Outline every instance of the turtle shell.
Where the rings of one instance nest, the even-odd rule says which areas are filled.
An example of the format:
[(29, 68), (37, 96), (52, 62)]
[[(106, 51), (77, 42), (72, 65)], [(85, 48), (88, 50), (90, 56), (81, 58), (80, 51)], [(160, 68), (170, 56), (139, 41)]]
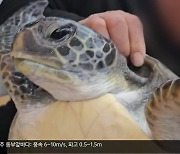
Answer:
[(57, 102), (53, 103), (46, 107), (41, 110), (39, 109), (35, 109), (27, 113), (27, 112), (22, 113), (15, 117), (11, 127), (9, 135), (9, 139), (21, 139), (25, 140), (30, 139), (66, 139), (150, 139), (140, 128), (131, 117), (126, 109), (110, 94), (107, 94), (103, 96), (92, 100), (76, 102)]

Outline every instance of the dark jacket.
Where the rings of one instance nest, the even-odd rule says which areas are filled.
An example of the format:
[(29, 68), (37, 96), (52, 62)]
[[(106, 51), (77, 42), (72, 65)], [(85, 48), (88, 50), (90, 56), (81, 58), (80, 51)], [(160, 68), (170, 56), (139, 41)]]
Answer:
[[(59, 16), (65, 18), (67, 18), (78, 21), (89, 16), (89, 15), (110, 10), (123, 10), (130, 13), (134, 14), (140, 17), (144, 25), (145, 31), (145, 37), (147, 49), (147, 53), (152, 56), (158, 59), (162, 62), (178, 75), (180, 75), (180, 68), (179, 70), (180, 63), (179, 59), (180, 55), (179, 47), (174, 44), (168, 39), (168, 35), (163, 29), (163, 25), (159, 22), (158, 18), (159, 18), (155, 8), (153, 4), (153, 0), (148, 0), (144, 1), (140, 0), (51, 0), (49, 5), (44, 12), (45, 16)], [(8, 131), (12, 118), (16, 111), (14, 107), (12, 102), (9, 102), (7, 107), (0, 108), (0, 139), (6, 139), (7, 137)], [(31, 0), (4, 0), (0, 8), (0, 25), (10, 16), (17, 10)], [(7, 118), (1, 118), (5, 116)]]

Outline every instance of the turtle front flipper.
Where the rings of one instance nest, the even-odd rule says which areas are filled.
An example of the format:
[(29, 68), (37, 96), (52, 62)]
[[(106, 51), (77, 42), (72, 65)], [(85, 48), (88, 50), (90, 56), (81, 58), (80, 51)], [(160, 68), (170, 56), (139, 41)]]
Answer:
[(0, 54), (7, 53), (11, 48), (14, 38), (18, 31), (28, 24), (29, 24), (43, 17), (43, 14), (44, 10), (48, 4), (48, 1), (46, 0), (37, 0), (39, 1), (34, 1), (29, 3), (25, 6), (20, 9), (16, 12), (1, 25), (0, 26)]
[[(21, 8), (16, 12), (1, 25), (0, 26), (0, 67), (4, 67), (3, 63), (2, 58), (4, 55), (4, 54), (8, 54), (11, 50), (11, 47), (14, 40), (14, 38), (18, 31), (28, 24), (33, 22), (43, 17), (43, 13), (45, 8), (48, 4), (48, 0), (37, 0), (39, 1), (34, 1), (29, 3), (25, 6)], [(7, 93), (3, 85), (1, 75), (0, 76), (0, 96), (6, 95)]]
[(153, 137), (155, 139), (169, 139), (173, 140), (180, 139), (180, 79), (176, 79), (178, 80), (169, 81), (158, 88), (154, 94), (152, 101), (149, 102), (146, 107), (146, 118)]

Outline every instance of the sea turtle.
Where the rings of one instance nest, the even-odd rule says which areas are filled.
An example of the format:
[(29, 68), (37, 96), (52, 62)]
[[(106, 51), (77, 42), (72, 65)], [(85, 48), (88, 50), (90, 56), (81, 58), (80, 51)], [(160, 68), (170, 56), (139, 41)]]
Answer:
[[(136, 69), (129, 66), (125, 57), (117, 51), (116, 47), (112, 41), (107, 39), (101, 35), (86, 27), (74, 21), (57, 17), (44, 17), (43, 12), (48, 3), (47, 0), (40, 0), (29, 3), (28, 6), (22, 8), (6, 21), (0, 28), (0, 48), (1, 58), (0, 67), (4, 83), (18, 110), (10, 130), (10, 138), (15, 138), (17, 132), (23, 136), (23, 129), (28, 126), (36, 128), (34, 121), (38, 117), (42, 116), (46, 109), (51, 107), (51, 113), (58, 113), (56, 106), (52, 107), (53, 102), (59, 101), (67, 103), (72, 102), (84, 101), (84, 105), (86, 100), (103, 101), (98, 97), (102, 97), (107, 94), (112, 94), (107, 97), (111, 103), (112, 97), (126, 108), (129, 114), (136, 122), (146, 134), (156, 139), (180, 139), (180, 79), (160, 62), (146, 54), (144, 67)], [(55, 134), (52, 138), (58, 135), (58, 131), (62, 127), (58, 125), (58, 120), (55, 116), (47, 127)], [(54, 130), (50, 124), (56, 121), (58, 129)], [(37, 132), (26, 131), (37, 139)], [(46, 122), (40, 120), (35, 124)], [(92, 111), (86, 110), (90, 116)], [(105, 120), (109, 121), (107, 115)], [(118, 109), (117, 105), (113, 110)], [(107, 105), (106, 110), (108, 111)]]

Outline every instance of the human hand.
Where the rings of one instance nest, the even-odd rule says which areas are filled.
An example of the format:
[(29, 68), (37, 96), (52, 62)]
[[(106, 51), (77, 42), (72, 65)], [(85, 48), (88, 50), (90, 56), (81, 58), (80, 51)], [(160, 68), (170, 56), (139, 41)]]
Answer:
[(131, 61), (134, 65), (138, 67), (142, 65), (143, 65), (146, 50), (144, 37), (143, 28), (142, 24), (140, 20), (137, 16), (119, 10), (117, 11), (110, 11), (102, 13), (94, 14), (83, 20), (79, 23), (83, 24), (88, 27), (103, 35), (104, 37), (112, 39), (112, 40), (116, 45), (118, 49), (124, 56), (129, 57), (130, 57)]

